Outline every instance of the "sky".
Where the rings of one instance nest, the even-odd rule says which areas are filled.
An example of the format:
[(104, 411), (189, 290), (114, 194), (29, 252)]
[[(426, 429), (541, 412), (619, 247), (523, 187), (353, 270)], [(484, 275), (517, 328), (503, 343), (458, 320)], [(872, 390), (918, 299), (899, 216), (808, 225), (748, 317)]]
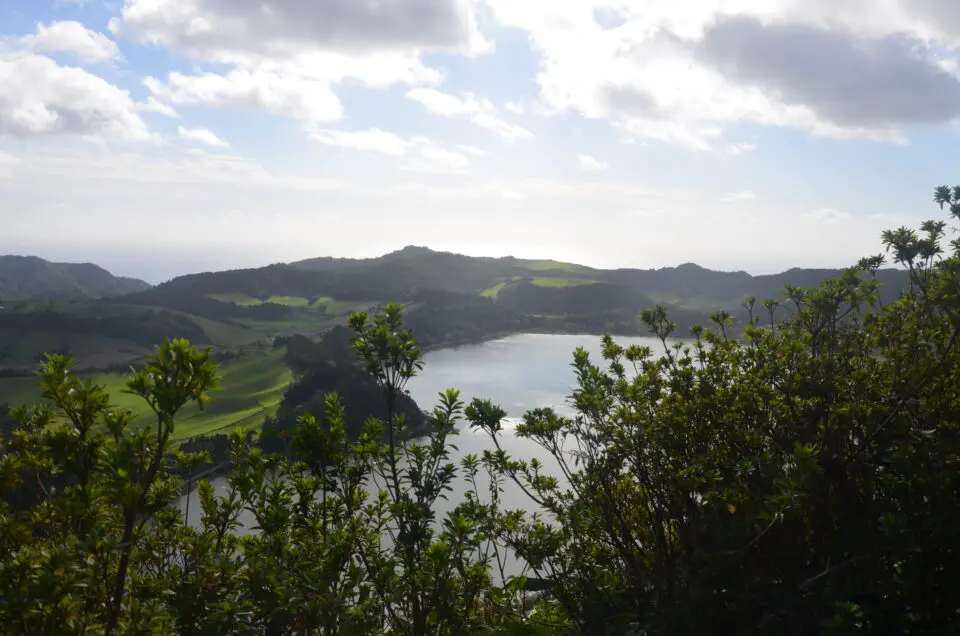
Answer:
[(551, 258), (602, 267), (665, 267), (692, 261), (710, 268), (765, 273), (796, 267), (839, 267), (880, 251), (880, 231), (943, 216), (932, 202), (933, 186), (959, 182), (960, 2), (953, 0), (259, 0), (0, 0), (0, 253), (32, 254), (53, 260), (88, 261), (154, 282), (189, 272), (264, 265), (319, 256), (367, 257), (414, 245), (475, 255)]

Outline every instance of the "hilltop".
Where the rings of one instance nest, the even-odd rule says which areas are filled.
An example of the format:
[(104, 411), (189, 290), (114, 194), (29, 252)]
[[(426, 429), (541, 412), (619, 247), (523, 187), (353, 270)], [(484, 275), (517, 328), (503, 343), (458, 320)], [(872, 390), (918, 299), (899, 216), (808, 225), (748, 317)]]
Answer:
[[(136, 295), (138, 300), (151, 304), (183, 303), (185, 298), (205, 298), (250, 305), (267, 303), (271, 297), (332, 298), (343, 300), (384, 300), (417, 301), (431, 294), (460, 294), (500, 300), (534, 313), (591, 313), (608, 309), (631, 307), (639, 303), (662, 303), (688, 309), (733, 309), (750, 296), (760, 299), (780, 296), (786, 284), (809, 288), (841, 273), (838, 269), (791, 269), (778, 274), (766, 275), (711, 270), (692, 263), (649, 270), (627, 268), (607, 270), (550, 260), (531, 260), (512, 257), (490, 258), (435, 251), (424, 247), (409, 246), (376, 258), (358, 259), (324, 257), (258, 268), (183, 276)], [(877, 273), (894, 298), (904, 277), (902, 270), (889, 269)], [(538, 304), (551, 311), (537, 312)]]
[[(5, 257), (5, 271), (17, 271), (17, 285), (6, 283), (8, 291), (0, 319), (0, 404), (36, 397), (24, 392), (33, 383), (28, 377), (44, 353), (69, 353), (79, 361), (78, 371), (119, 387), (123, 373), (166, 337), (185, 337), (198, 346), (211, 349), (222, 362), (228, 383), (215, 408), (204, 414), (193, 414), (184, 434), (205, 434), (239, 425), (252, 427), (277, 414), (290, 381), (289, 356), (277, 350), (292, 342), (302, 349), (347, 320), (348, 315), (394, 301), (407, 305), (406, 321), (422, 347), (433, 348), (476, 342), (516, 333), (610, 333), (618, 335), (646, 335), (638, 316), (643, 309), (664, 303), (683, 336), (691, 325), (706, 323), (710, 314), (721, 309), (732, 312), (741, 326), (745, 322), (741, 303), (747, 298), (782, 298), (785, 284), (812, 288), (841, 271), (794, 269), (775, 275), (753, 276), (745, 272), (716, 272), (691, 263), (651, 270), (631, 269), (606, 270), (552, 260), (475, 257), (411, 246), (382, 256), (365, 259), (320, 258), (263, 267), (186, 275), (156, 286), (115, 276), (93, 265), (62, 265), (31, 258)], [(897, 298), (906, 279), (902, 270), (878, 271), (884, 302)]]
[(151, 287), (148, 283), (137, 279), (115, 276), (105, 269), (90, 263), (56, 263), (32, 256), (0, 255), (0, 300), (7, 301), (36, 300), (86, 300), (119, 296), (142, 291)]
[[(80, 359), (82, 368), (107, 368), (135, 361), (165, 336), (182, 336), (218, 350), (270, 345), (276, 337), (296, 335), (316, 337), (344, 321), (349, 314), (394, 301), (408, 305), (408, 321), (425, 347), (476, 341), (516, 332), (643, 334), (638, 314), (640, 310), (664, 303), (682, 330), (721, 309), (737, 313), (745, 298), (781, 298), (785, 285), (812, 287), (842, 272), (828, 269), (792, 269), (776, 275), (753, 276), (745, 272), (716, 272), (691, 263), (651, 270), (629, 269), (604, 270), (561, 261), (476, 257), (412, 246), (369, 259), (320, 258), (263, 267), (186, 275), (153, 287), (141, 281), (117, 277), (94, 265), (57, 264), (30, 257), (0, 258), (0, 287), (8, 304), (0, 316), (0, 371), (31, 369), (42, 352), (70, 352)], [(897, 298), (905, 278), (901, 270), (878, 271), (884, 302)]]

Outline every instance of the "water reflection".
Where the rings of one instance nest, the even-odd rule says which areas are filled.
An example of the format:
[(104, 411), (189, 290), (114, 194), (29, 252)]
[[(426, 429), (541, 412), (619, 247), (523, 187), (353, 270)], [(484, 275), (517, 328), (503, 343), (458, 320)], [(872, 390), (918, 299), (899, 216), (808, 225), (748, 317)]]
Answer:
[[(571, 366), (573, 351), (579, 346), (585, 347), (595, 362), (601, 360), (601, 342), (598, 336), (522, 334), (491, 342), (432, 352), (425, 355), (425, 368), (408, 386), (411, 395), (422, 408), (429, 410), (436, 404), (438, 394), (451, 387), (460, 388), (462, 400), (467, 403), (475, 397), (486, 398), (501, 406), (508, 414), (501, 445), (511, 456), (528, 460), (536, 457), (549, 466), (553, 465), (548, 453), (531, 441), (515, 437), (511, 432), (522, 414), (532, 408), (551, 406), (566, 414), (573, 413), (567, 401), (575, 386), (575, 377)], [(470, 430), (465, 421), (458, 436), (451, 438), (457, 449), (451, 453), (451, 461), (457, 464), (468, 454), (482, 455), (483, 450), (495, 448), (486, 433)], [(517, 486), (507, 483), (501, 495), (502, 506), (509, 509), (530, 509), (531, 503)], [(439, 517), (456, 506), (470, 486), (462, 476), (454, 484), (448, 500), (441, 500), (436, 508)], [(661, 348), (660, 342), (650, 338), (617, 338), (621, 345), (636, 344), (650, 346), (657, 353)], [(189, 523), (198, 525), (202, 514), (196, 492), (191, 495)], [(224, 477), (211, 480), (217, 495), (226, 495), (229, 487)], [(245, 532), (255, 525), (253, 516), (245, 510), (240, 519)], [(484, 499), (488, 483), (481, 470), (478, 480), (479, 492)]]

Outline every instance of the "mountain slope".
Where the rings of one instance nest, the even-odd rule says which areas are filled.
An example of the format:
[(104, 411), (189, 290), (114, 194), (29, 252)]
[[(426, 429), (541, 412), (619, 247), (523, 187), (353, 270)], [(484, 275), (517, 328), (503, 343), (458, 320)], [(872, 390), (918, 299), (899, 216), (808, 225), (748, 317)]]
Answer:
[[(416, 302), (434, 293), (482, 295), (499, 300), (517, 310), (546, 313), (535, 308), (550, 309), (550, 313), (580, 313), (593, 302), (600, 302), (595, 311), (629, 307), (642, 300), (693, 309), (736, 308), (751, 295), (759, 300), (780, 297), (786, 284), (815, 288), (821, 281), (841, 275), (841, 269), (792, 269), (779, 274), (755, 276), (745, 272), (721, 272), (707, 269), (691, 263), (653, 270), (626, 269), (602, 270), (563, 262), (465, 256), (418, 247), (409, 247), (380, 257), (367, 259), (343, 259), (321, 258), (263, 268), (194, 275), (179, 278), (137, 295), (138, 302), (168, 306), (185, 298), (199, 299), (238, 293), (261, 299), (277, 296), (309, 298), (328, 297), (339, 300)], [(905, 279), (903, 271), (890, 269), (878, 272), (886, 300), (896, 297)], [(575, 288), (599, 283), (605, 284), (592, 290)], [(623, 294), (622, 302), (612, 296)]]
[[(693, 263), (687, 263), (676, 267), (668, 267), (655, 270), (621, 269), (603, 272), (600, 276), (603, 280), (629, 286), (649, 296), (659, 303), (697, 309), (716, 308), (731, 309), (737, 307), (747, 298), (753, 297), (759, 300), (781, 298), (787, 284), (803, 288), (814, 288), (824, 281), (842, 275), (841, 269), (808, 269), (794, 268), (777, 274), (763, 275), (752, 275), (746, 272), (726, 272), (707, 269)], [(895, 300), (907, 279), (905, 271), (897, 269), (885, 269), (877, 272), (877, 278), (881, 283), (880, 294), (884, 302)]]
[(151, 286), (147, 283), (136, 279), (115, 276), (99, 266), (88, 263), (56, 263), (30, 256), (0, 255), (0, 299), (9, 301), (26, 300), (75, 300), (114, 297), (145, 290)]

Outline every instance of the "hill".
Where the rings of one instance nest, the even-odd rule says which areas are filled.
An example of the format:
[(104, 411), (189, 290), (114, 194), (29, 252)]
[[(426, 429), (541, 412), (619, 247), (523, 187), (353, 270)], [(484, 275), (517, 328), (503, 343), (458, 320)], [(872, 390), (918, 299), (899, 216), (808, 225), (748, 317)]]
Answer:
[[(743, 324), (741, 304), (747, 299), (783, 298), (784, 286), (817, 287), (821, 281), (841, 275), (841, 269), (793, 269), (774, 275), (754, 276), (745, 272), (713, 271), (691, 263), (653, 270), (629, 269), (605, 270), (559, 261), (476, 257), (411, 246), (379, 257), (364, 259), (319, 258), (258, 268), (189, 275), (107, 303), (153, 307), (216, 323), (222, 329), (255, 329), (259, 337), (299, 334), (315, 337), (343, 321), (349, 313), (389, 302), (407, 304), (409, 321), (423, 346), (436, 347), (477, 341), (517, 332), (646, 334), (637, 316), (642, 309), (664, 303), (683, 334), (692, 324), (704, 324), (713, 311), (728, 310)], [(897, 298), (906, 279), (904, 271), (890, 269), (878, 271), (884, 303)]]
[(150, 285), (142, 280), (115, 276), (101, 267), (90, 263), (55, 263), (31, 256), (0, 255), (0, 300), (7, 301), (34, 300), (85, 300), (120, 296), (149, 289)]
[[(641, 309), (664, 303), (682, 330), (722, 308), (736, 314), (745, 298), (780, 298), (786, 284), (810, 288), (841, 273), (835, 269), (796, 269), (764, 276), (710, 270), (691, 263), (653, 270), (628, 269), (604, 270), (551, 260), (475, 257), (411, 246), (376, 258), (364, 259), (321, 258), (257, 268), (187, 275), (157, 286), (115, 277), (97, 266), (56, 264), (34, 258), (4, 257), (0, 262), (8, 280), (17, 280), (15, 292), (7, 292), (7, 298), (65, 296), (70, 300), (8, 301), (0, 314), (0, 371), (28, 370), (42, 352), (70, 352), (79, 358), (85, 369), (106, 369), (138, 359), (164, 337), (183, 336), (200, 345), (226, 349), (268, 342), (279, 336), (300, 335), (316, 337), (343, 321), (348, 314), (391, 301), (407, 304), (409, 320), (424, 346), (436, 347), (520, 332), (612, 332), (627, 335), (645, 334), (636, 317)], [(898, 296), (906, 275), (898, 269), (879, 271), (884, 303)]]
[[(502, 257), (474, 257), (411, 246), (379, 257), (366, 259), (320, 258), (260, 268), (184, 276), (136, 295), (137, 302), (186, 309), (187, 299), (198, 305), (209, 300), (240, 299), (238, 304), (263, 303), (272, 297), (321, 298), (356, 301), (387, 301), (417, 302), (434, 293), (479, 295), (496, 300), (502, 299), (513, 308), (532, 313), (588, 313), (656, 303), (697, 310), (736, 309), (748, 296), (760, 299), (780, 297), (786, 284), (810, 287), (842, 273), (832, 269), (792, 269), (779, 274), (754, 276), (748, 273), (710, 270), (692, 263), (652, 270), (630, 269), (603, 270), (570, 263)], [(889, 269), (878, 272), (887, 299), (896, 298), (905, 279), (904, 271)], [(601, 306), (590, 306), (590, 301), (602, 299)], [(585, 285), (605, 285), (587, 290)]]
[[(32, 276), (19, 275), (20, 289), (31, 289), (34, 300), (7, 301), (0, 315), (0, 403), (13, 400), (43, 353), (70, 353), (81, 362), (77, 371), (89, 374), (121, 371), (138, 362), (163, 338), (184, 337), (227, 358), (300, 335), (302, 350), (310, 350), (303, 342), (318, 339), (356, 311), (368, 311), (391, 301), (406, 304), (406, 321), (424, 349), (472, 343), (516, 333), (610, 333), (618, 335), (647, 335), (638, 315), (643, 309), (664, 303), (683, 336), (693, 324), (705, 324), (713, 311), (728, 309), (744, 325), (742, 302), (747, 298), (782, 298), (785, 284), (811, 288), (842, 272), (828, 269), (793, 269), (775, 275), (753, 276), (745, 272), (718, 272), (690, 263), (668, 268), (603, 270), (561, 261), (476, 257), (409, 247), (371, 259), (318, 259), (258, 268), (186, 275), (155, 287), (118, 278), (94, 266), (61, 266), (37, 259), (6, 260), (8, 270), (39, 272)], [(270, 400), (245, 401), (235, 394), (212, 419), (201, 419), (185, 430), (210, 432), (225, 422), (255, 423), (276, 410), (282, 390), (267, 382)], [(907, 277), (901, 270), (880, 270), (883, 302), (897, 298)], [(255, 357), (249, 366), (234, 366), (236, 387), (245, 386), (240, 376), (286, 363), (273, 357), (269, 366)], [(298, 406), (313, 400), (319, 393), (303, 385), (303, 395), (293, 394), (281, 413), (288, 421)], [(57, 276), (57, 272), (74, 272), (73, 277)], [(38, 300), (45, 296), (67, 298)]]

